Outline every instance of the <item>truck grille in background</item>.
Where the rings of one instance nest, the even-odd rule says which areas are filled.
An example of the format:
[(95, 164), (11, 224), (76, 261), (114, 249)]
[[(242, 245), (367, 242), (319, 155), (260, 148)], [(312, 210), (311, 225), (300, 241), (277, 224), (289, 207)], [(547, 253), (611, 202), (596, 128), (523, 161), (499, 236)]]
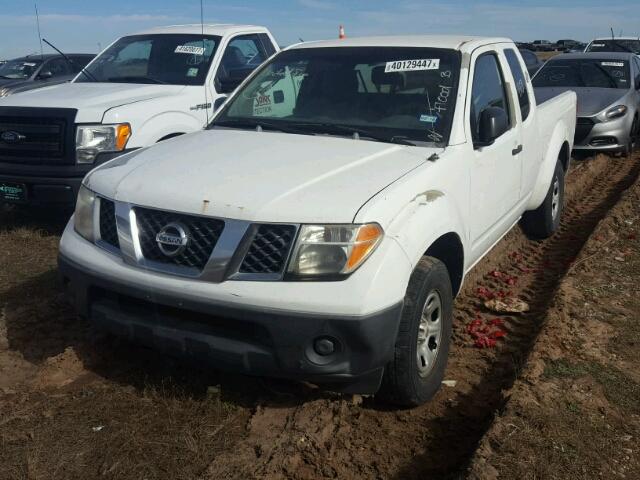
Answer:
[(14, 117), (0, 116), (0, 135), (4, 132), (14, 132), (20, 135), (20, 140), (14, 142), (0, 141), (0, 161), (10, 163), (39, 163), (52, 164), (67, 163), (66, 133), (68, 128), (66, 119), (62, 118), (32, 117)]
[[(224, 221), (216, 219), (206, 218), (143, 208), (134, 208), (139, 234), (139, 241), (143, 256), (148, 260), (185, 267), (195, 268), (202, 270), (208, 261), (224, 227)], [(168, 257), (159, 249), (156, 238), (161, 229), (172, 223), (177, 223), (184, 227), (188, 233), (189, 241), (185, 250), (180, 254), (174, 257)]]
[(575, 144), (582, 144), (588, 136), (593, 128), (594, 122), (589, 118), (579, 117), (577, 118), (576, 127), (574, 141)]
[(258, 229), (240, 268), (240, 273), (252, 273), (256, 274), (277, 273), (281, 273), (285, 267), (286, 262), (295, 236), (295, 227), (290, 225), (261, 225)]
[(114, 247), (119, 249), (119, 243), (115, 213), (115, 206), (114, 202), (100, 197), (100, 213), (99, 217), (100, 225), (100, 238), (106, 243)]

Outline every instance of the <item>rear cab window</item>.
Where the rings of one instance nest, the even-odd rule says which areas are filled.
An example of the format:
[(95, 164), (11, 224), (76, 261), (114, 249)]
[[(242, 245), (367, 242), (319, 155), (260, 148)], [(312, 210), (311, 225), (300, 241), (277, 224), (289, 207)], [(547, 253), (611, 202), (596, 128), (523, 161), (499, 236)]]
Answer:
[(504, 52), (508, 64), (515, 82), (515, 85), (518, 97), (518, 102), (523, 122), (528, 118), (530, 111), (530, 105), (529, 92), (527, 86), (527, 79), (522, 68), (515, 50), (511, 49), (505, 49)]

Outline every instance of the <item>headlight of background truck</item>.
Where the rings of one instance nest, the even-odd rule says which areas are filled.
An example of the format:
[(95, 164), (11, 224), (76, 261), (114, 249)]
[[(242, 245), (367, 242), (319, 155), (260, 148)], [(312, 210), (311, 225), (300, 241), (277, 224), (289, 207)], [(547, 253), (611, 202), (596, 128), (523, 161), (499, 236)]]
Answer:
[(98, 154), (104, 152), (118, 152), (124, 150), (131, 135), (131, 128), (129, 124), (123, 123), (124, 124), (106, 125), (78, 125), (76, 135), (76, 160), (78, 164), (93, 164)]
[(74, 220), (74, 226), (77, 233), (88, 241), (93, 242), (94, 240), (94, 216), (95, 194), (83, 185), (82, 184), (77, 199)]
[(383, 230), (378, 224), (373, 223), (361, 225), (302, 225), (288, 270), (291, 275), (298, 277), (329, 277), (349, 274), (356, 270), (368, 257), (375, 249), (383, 238)]

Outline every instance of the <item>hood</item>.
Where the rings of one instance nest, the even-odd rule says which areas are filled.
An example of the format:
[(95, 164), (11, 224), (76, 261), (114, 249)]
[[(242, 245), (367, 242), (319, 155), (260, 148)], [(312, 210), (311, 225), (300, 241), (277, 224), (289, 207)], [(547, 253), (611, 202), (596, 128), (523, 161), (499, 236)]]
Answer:
[(183, 90), (185, 86), (114, 83), (66, 83), (25, 92), (18, 95), (0, 99), (0, 106), (38, 107), (43, 108), (74, 108), (78, 110), (77, 123), (101, 122), (106, 111), (116, 107), (142, 101), (175, 95)]
[(114, 160), (93, 171), (85, 181), (89, 188), (104, 196), (138, 205), (187, 213), (251, 221), (303, 223), (351, 223), (361, 206), (377, 193), (411, 170), (424, 163), (431, 154), (441, 150), (343, 138), (235, 130), (204, 131), (176, 138)]
[(8, 79), (0, 78), (0, 88), (12, 88), (21, 86), (30, 82), (30, 80), (18, 79)]
[(596, 115), (622, 98), (630, 91), (626, 89), (600, 88), (578, 87), (542, 87), (536, 89), (536, 97), (539, 104), (566, 91), (574, 91), (577, 96), (577, 117), (587, 117)]

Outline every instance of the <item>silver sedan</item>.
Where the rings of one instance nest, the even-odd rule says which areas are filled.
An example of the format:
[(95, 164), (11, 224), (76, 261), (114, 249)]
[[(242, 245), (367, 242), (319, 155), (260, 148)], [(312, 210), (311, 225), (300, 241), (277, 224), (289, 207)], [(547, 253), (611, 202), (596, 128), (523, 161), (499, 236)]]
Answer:
[(626, 156), (632, 152), (640, 134), (640, 58), (632, 53), (578, 53), (561, 55), (552, 58), (540, 69), (533, 79), (533, 83), (539, 103), (562, 92), (569, 90), (575, 91), (578, 98), (576, 132), (574, 150), (600, 150), (621, 153)]

